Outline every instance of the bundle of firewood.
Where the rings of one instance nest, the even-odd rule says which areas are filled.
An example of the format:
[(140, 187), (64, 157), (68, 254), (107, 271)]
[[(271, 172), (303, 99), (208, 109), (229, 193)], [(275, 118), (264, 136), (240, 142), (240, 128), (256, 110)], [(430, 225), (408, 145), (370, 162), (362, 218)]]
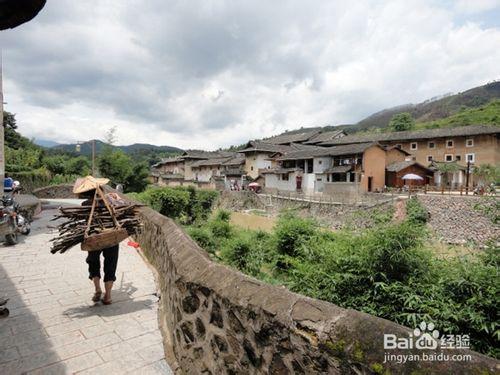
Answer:
[[(139, 205), (122, 204), (118, 206), (113, 207), (114, 219), (108, 209), (104, 206), (98, 205), (92, 210), (92, 206), (60, 207), (60, 213), (51, 220), (68, 219), (56, 227), (59, 233), (57, 237), (52, 239), (53, 244), (51, 249), (51, 253), (63, 253), (78, 244), (84, 242), (85, 236), (92, 236), (116, 228), (116, 222), (122, 228), (126, 230), (129, 236), (135, 234), (140, 226), (140, 223), (137, 216), (137, 209)], [(89, 218), (92, 213), (92, 220), (89, 227)]]

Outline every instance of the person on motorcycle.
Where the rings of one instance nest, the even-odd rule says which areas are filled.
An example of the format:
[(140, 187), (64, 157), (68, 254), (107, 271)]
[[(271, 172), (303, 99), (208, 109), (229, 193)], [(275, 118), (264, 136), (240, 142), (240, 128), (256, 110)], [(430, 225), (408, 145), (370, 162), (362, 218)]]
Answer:
[(4, 181), (4, 192), (12, 192), (13, 188), (14, 180), (7, 174), (5, 174)]

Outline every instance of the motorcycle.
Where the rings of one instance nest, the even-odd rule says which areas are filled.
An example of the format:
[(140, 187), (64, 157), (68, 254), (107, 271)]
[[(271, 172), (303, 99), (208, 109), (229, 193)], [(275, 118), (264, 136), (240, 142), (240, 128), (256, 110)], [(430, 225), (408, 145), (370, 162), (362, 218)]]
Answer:
[(31, 229), (29, 221), (20, 211), (19, 205), (12, 196), (4, 195), (0, 201), (2, 205), (0, 208), (0, 236), (3, 236), (7, 245), (15, 245), (18, 241), (18, 234), (27, 235), (29, 234)]
[(6, 305), (8, 301), (8, 298), (1, 298), (0, 301), (0, 319), (8, 317), (10, 312)]

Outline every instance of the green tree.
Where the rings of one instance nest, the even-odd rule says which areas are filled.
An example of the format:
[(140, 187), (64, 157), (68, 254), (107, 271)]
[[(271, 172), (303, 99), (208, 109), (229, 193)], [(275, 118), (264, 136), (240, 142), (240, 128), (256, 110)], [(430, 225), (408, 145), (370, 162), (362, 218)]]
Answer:
[(43, 158), (42, 163), (47, 169), (50, 173), (54, 175), (59, 174), (64, 174), (65, 172), (65, 166), (68, 160), (68, 158), (61, 155), (56, 155), (52, 156), (47, 156)]
[(478, 181), (483, 184), (488, 185), (492, 183), (498, 183), (500, 180), (500, 168), (490, 164), (484, 164), (474, 167), (473, 172), (478, 178)]
[(143, 163), (136, 163), (132, 168), (132, 172), (127, 178), (125, 182), (125, 192), (139, 192), (144, 191), (148, 184), (149, 170), (148, 166)]
[(89, 174), (91, 169), (91, 164), (88, 158), (84, 156), (80, 156), (78, 157), (69, 159), (66, 163), (64, 172), (69, 175), (77, 175), (84, 176)]
[(391, 131), (403, 131), (412, 130), (415, 126), (415, 122), (411, 114), (407, 112), (403, 112), (405, 113), (400, 113), (393, 116), (390, 121), (389, 123), (389, 127)]
[(447, 163), (437, 163), (437, 168), (438, 170), (441, 174), (443, 179), (442, 183), (446, 186), (450, 183), (453, 173), (457, 172), (460, 168), (456, 162), (449, 162)]
[(131, 158), (122, 151), (118, 149), (111, 149), (110, 147), (106, 147), (102, 152), (98, 160), (98, 167), (101, 174), (103, 176), (110, 179), (114, 184), (125, 184), (130, 175), (133, 173), (133, 164)]
[(14, 114), (13, 114), (4, 110), (3, 115), (4, 137), (6, 146), (16, 150), (22, 148), (41, 148), (34, 144), (27, 138), (22, 136), (16, 131), (17, 127), (17, 122)]

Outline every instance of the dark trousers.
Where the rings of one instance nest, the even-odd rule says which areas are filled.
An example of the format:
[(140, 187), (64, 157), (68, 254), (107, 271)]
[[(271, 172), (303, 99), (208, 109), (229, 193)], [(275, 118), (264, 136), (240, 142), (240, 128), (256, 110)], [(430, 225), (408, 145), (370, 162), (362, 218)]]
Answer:
[(104, 259), (104, 282), (116, 280), (116, 271), (118, 259), (119, 246), (115, 244), (115, 246), (101, 250), (95, 251), (90, 251), (87, 256), (86, 261), (88, 263), (89, 275), (89, 279), (93, 279), (95, 277), (101, 277), (100, 270), (100, 256), (102, 252)]

